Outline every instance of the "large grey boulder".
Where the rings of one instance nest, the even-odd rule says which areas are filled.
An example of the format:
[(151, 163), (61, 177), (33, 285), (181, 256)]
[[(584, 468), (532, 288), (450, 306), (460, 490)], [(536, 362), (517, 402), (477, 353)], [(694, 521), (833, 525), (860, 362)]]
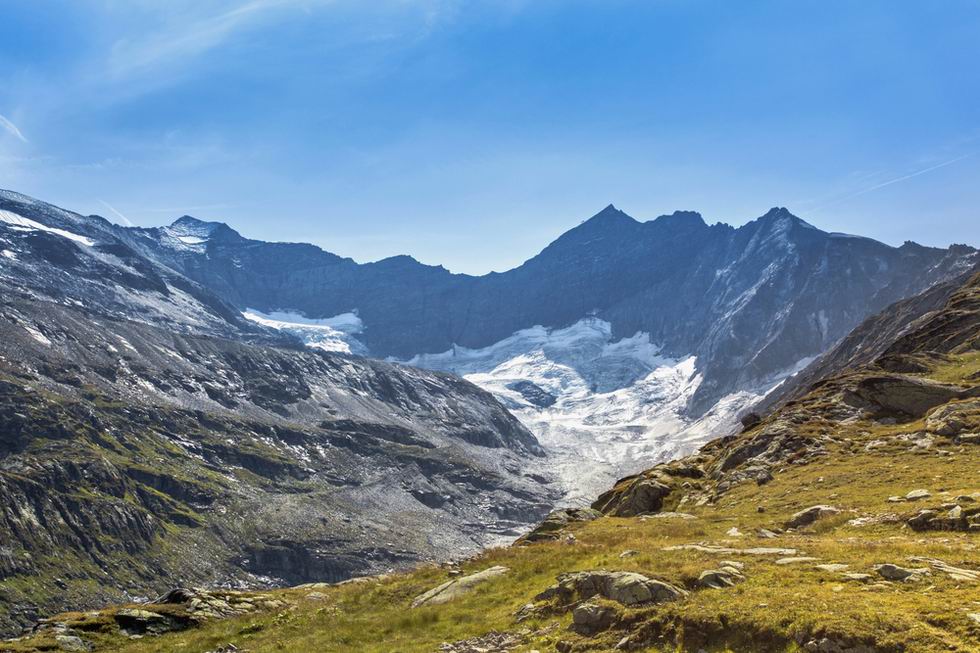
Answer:
[(543, 521), (531, 531), (519, 539), (517, 543), (522, 544), (542, 541), (557, 540), (565, 528), (571, 524), (591, 521), (603, 515), (600, 511), (590, 508), (568, 508), (553, 511), (547, 515)]
[(557, 597), (565, 603), (575, 600), (585, 600), (598, 596), (626, 605), (672, 601), (687, 595), (686, 591), (668, 583), (650, 578), (635, 572), (584, 571), (560, 575), (557, 583), (538, 595), (538, 600), (545, 600)]
[(453, 579), (420, 595), (413, 600), (411, 607), (416, 608), (428, 605), (436, 605), (446, 603), (472, 591), (476, 586), (507, 573), (509, 569), (502, 566), (495, 566), (474, 574)]
[(785, 524), (786, 528), (799, 528), (807, 526), (822, 518), (838, 514), (841, 512), (839, 508), (827, 505), (815, 505), (795, 513)]

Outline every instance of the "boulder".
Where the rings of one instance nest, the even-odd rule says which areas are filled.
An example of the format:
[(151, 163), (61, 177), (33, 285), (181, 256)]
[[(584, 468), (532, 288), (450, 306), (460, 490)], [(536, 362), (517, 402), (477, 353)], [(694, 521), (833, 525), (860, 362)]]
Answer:
[(609, 492), (604, 494), (593, 504), (593, 508), (600, 510), (606, 514), (622, 517), (636, 516), (647, 513), (656, 513), (662, 509), (664, 500), (671, 492), (671, 486), (654, 478), (641, 477), (632, 481), (624, 488), (618, 486)]
[(656, 603), (675, 600), (687, 595), (686, 591), (668, 583), (650, 578), (638, 573), (621, 571), (616, 572), (600, 571), (585, 571), (559, 575), (557, 583), (538, 595), (538, 600), (545, 600), (557, 597), (564, 603), (569, 603), (575, 600), (585, 600), (598, 596), (626, 605), (632, 605), (644, 603)]
[(581, 634), (590, 635), (609, 628), (617, 618), (618, 612), (613, 606), (592, 601), (587, 601), (575, 607), (572, 614), (573, 620), (571, 629)]
[(951, 436), (956, 436), (975, 425), (980, 424), (980, 399), (972, 399), (967, 401), (950, 403), (941, 406), (932, 411), (926, 419), (926, 427), (931, 431), (940, 435)]
[(541, 541), (549, 541), (559, 539), (562, 532), (567, 526), (573, 523), (590, 521), (600, 517), (603, 513), (591, 508), (569, 508), (550, 512), (538, 526), (518, 540), (517, 544), (523, 544)]
[(191, 618), (158, 613), (143, 609), (133, 608), (126, 608), (117, 611), (113, 616), (122, 633), (128, 635), (140, 635), (148, 633), (157, 634), (185, 629), (190, 626), (192, 622)]
[(944, 512), (933, 509), (923, 509), (907, 520), (907, 525), (915, 531), (928, 531), (932, 530), (945, 531), (980, 531), (980, 507), (972, 507), (966, 508), (956, 505)]
[(856, 395), (879, 408), (879, 412), (888, 415), (901, 415), (915, 418), (924, 416), (929, 410), (951, 401), (965, 396), (969, 389), (959, 386), (940, 383), (922, 378), (899, 375), (872, 376), (861, 380), (853, 390)]
[(83, 652), (91, 650), (91, 646), (79, 637), (75, 635), (65, 634), (56, 634), (55, 641), (59, 650), (73, 652)]
[(436, 605), (448, 602), (468, 593), (481, 584), (508, 572), (508, 568), (501, 566), (495, 566), (471, 575), (455, 578), (420, 595), (413, 600), (411, 607), (416, 608), (429, 605)]
[(875, 570), (884, 579), (892, 581), (899, 581), (914, 580), (923, 574), (929, 574), (928, 568), (909, 569), (890, 563), (875, 566)]
[(735, 563), (722, 564), (724, 565), (717, 569), (706, 570), (701, 573), (698, 579), (698, 586), (705, 588), (710, 588), (719, 589), (733, 586), (737, 582), (743, 580), (742, 565), (734, 566)]
[(931, 495), (929, 491), (925, 489), (917, 489), (909, 492), (905, 495), (905, 499), (909, 501), (915, 501), (925, 499), (930, 497)]
[(837, 507), (826, 505), (815, 505), (795, 513), (785, 524), (785, 528), (801, 528), (810, 525), (819, 519), (838, 514), (841, 512)]

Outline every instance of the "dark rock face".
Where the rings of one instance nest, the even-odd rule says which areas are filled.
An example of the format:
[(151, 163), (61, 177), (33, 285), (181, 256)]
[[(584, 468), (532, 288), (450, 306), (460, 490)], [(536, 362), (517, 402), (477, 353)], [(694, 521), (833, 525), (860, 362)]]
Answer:
[[(911, 374), (925, 372), (928, 367), (912, 353), (914, 349), (937, 351), (959, 345), (978, 337), (969, 304), (970, 299), (962, 299), (954, 311), (941, 310), (980, 268), (976, 266), (949, 280), (936, 284), (920, 294), (899, 301), (866, 319), (834, 347), (792, 378), (754, 409), (760, 411), (771, 410), (807, 393), (816, 382), (839, 374), (845, 370), (874, 362), (879, 367), (887, 371), (902, 374)], [(935, 324), (923, 336), (917, 328), (920, 322), (927, 322), (941, 314), (942, 324)]]
[[(850, 353), (841, 350), (833, 363), (818, 363), (816, 370), (827, 364), (838, 372), (816, 380), (805, 394), (783, 401), (765, 417), (749, 424), (741, 434), (719, 438), (703, 446), (695, 455), (656, 466), (640, 474), (620, 480), (615, 487), (599, 497), (592, 507), (606, 515), (623, 516), (677, 509), (687, 504), (702, 505), (716, 502), (731, 488), (746, 481), (767, 482), (785, 465), (806, 464), (829, 454), (825, 443), (834, 437), (836, 425), (848, 420), (886, 420), (888, 424), (913, 423), (925, 416), (923, 438), (943, 437), (947, 446), (971, 447), (980, 440), (980, 406), (974, 372), (953, 385), (928, 379), (890, 372), (897, 357), (906, 357), (933, 371), (961, 357), (975, 355), (980, 343), (980, 270), (976, 271), (952, 292), (947, 292), (945, 304), (921, 315), (905, 328), (890, 330), (891, 340), (867, 341), (873, 353), (866, 357), (857, 343), (871, 333), (864, 328), (846, 343)], [(980, 512), (974, 495), (963, 495), (950, 505), (924, 508), (905, 521), (912, 530), (980, 531)], [(783, 527), (800, 528), (841, 511), (833, 506), (815, 505), (796, 513)], [(909, 302), (900, 302), (865, 323), (893, 325), (908, 311)], [(923, 489), (908, 492), (905, 501), (928, 499), (931, 493)], [(932, 291), (910, 303), (930, 303)]]
[(758, 385), (796, 365), (804, 357), (819, 355), (873, 312), (964, 271), (976, 258), (973, 249), (959, 246), (944, 250), (908, 244), (896, 249), (872, 240), (822, 232), (781, 208), (737, 229), (724, 224), (707, 225), (697, 213), (679, 212), (642, 223), (611, 206), (565, 234), (519, 268), (478, 277), (454, 274), (404, 256), (362, 265), (307, 245), (249, 241), (224, 225), (183, 218), (167, 229), (211, 230), (206, 244), (194, 250), (170, 248), (166, 230), (121, 230), (119, 236), (160, 262), (177, 269), (240, 308), (298, 309), (310, 317), (326, 317), (356, 310), (367, 327), (362, 337), (373, 355), (408, 358), (416, 354), (447, 351), (454, 345), (485, 347), (530, 326), (564, 327), (592, 314), (612, 323), (615, 339), (645, 332), (670, 355), (696, 355), (705, 379), (691, 408), (700, 413), (733, 389)]
[[(6, 192), (0, 192), (0, 210), (12, 211), (47, 228), (19, 229), (0, 224), (0, 296), (0, 633), (14, 633), (44, 613), (130, 600), (169, 589), (174, 584), (267, 585), (336, 580), (479, 549), (543, 518), (557, 498), (545, 477), (524, 472), (544, 455), (535, 438), (488, 393), (455, 376), (305, 348), (293, 340), (244, 321), (233, 306), (116, 235), (118, 229), (99, 219), (79, 216)], [(148, 614), (121, 615), (120, 629), (136, 634), (174, 626)], [(219, 226), (203, 225), (211, 239), (231, 237)], [(198, 228), (186, 219), (181, 228)]]

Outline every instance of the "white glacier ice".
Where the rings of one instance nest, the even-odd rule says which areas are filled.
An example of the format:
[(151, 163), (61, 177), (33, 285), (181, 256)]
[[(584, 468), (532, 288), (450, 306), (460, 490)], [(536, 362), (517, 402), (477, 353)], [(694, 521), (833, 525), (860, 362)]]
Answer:
[(548, 465), (560, 477), (567, 504), (587, 504), (620, 477), (634, 473), (663, 460), (691, 453), (706, 440), (733, 432), (739, 412), (763, 395), (765, 391), (736, 393), (723, 398), (705, 415), (695, 420), (685, 415), (685, 408), (702, 381), (693, 356), (666, 358), (644, 332), (614, 342), (610, 323), (588, 317), (564, 329), (549, 329), (539, 326), (526, 329), (486, 348), (472, 349), (457, 346), (443, 353), (419, 355), (403, 363), (453, 372), (494, 393), (538, 438), (550, 453)]
[(266, 313), (248, 307), (242, 314), (246, 318), (261, 325), (290, 333), (298, 337), (308, 346), (334, 352), (366, 355), (368, 349), (354, 337), (363, 331), (363, 324), (357, 314), (352, 312), (321, 319), (311, 319), (298, 312), (286, 310), (282, 310)]

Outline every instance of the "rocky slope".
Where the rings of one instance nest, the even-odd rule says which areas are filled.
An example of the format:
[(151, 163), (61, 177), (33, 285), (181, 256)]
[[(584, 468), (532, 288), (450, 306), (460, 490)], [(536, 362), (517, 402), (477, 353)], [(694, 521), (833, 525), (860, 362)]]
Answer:
[(11, 633), (52, 609), (83, 607), (154, 594), (178, 584), (270, 586), (307, 581), (335, 580), (475, 550), (515, 534), (545, 513), (556, 497), (532, 463), (543, 455), (535, 438), (488, 393), (455, 376), (307, 348), (296, 340), (252, 322), (208, 290), (140, 252), (116, 236), (116, 228), (99, 219), (77, 216), (11, 193), (0, 195), (0, 602), (0, 631)]
[(924, 248), (909, 242), (896, 249), (866, 238), (822, 232), (781, 208), (738, 228), (708, 224), (696, 213), (680, 212), (641, 223), (611, 206), (558, 238), (538, 255), (513, 270), (476, 277), (452, 274), (404, 256), (362, 265), (306, 244), (270, 243), (245, 238), (225, 224), (183, 217), (165, 228), (117, 230), (117, 236), (158, 264), (186, 274), (259, 322), (295, 334), (311, 346), (393, 358), (424, 368), (452, 371), (493, 392), (549, 448), (567, 503), (581, 503), (617, 478), (664, 459), (689, 454), (715, 434), (735, 432), (740, 414), (832, 345), (874, 311), (965, 272), (977, 258), (972, 247)]
[[(739, 434), (714, 440), (694, 455), (657, 466), (617, 483), (590, 508), (556, 512), (515, 546), (492, 550), (461, 563), (368, 579), (360, 583), (298, 587), (255, 600), (253, 609), (232, 596), (235, 608), (217, 616), (211, 602), (186, 597), (140, 606), (122, 606), (83, 615), (69, 613), (44, 622), (33, 636), (0, 647), (9, 651), (33, 651), (74, 637), (84, 646), (131, 652), (174, 650), (471, 651), (717, 651), (868, 653), (965, 653), (980, 650), (980, 299), (980, 276), (977, 272), (935, 309), (876, 345), (877, 353), (838, 369)], [(142, 626), (177, 632), (131, 641), (135, 609)], [(875, 320), (889, 325), (908, 307), (900, 304)]]
[(452, 274), (440, 267), (425, 266), (405, 256), (362, 265), (305, 244), (271, 243), (246, 239), (223, 223), (204, 222), (185, 216), (169, 227), (127, 231), (133, 245), (198, 281), (237, 307), (271, 311), (288, 308), (319, 319), (356, 311), (365, 328), (359, 338), (374, 356), (406, 358), (449, 351), (455, 346), (477, 349), (496, 344), (518, 331), (537, 326), (563, 328), (591, 315), (609, 322), (614, 341), (643, 333), (669, 357), (696, 356), (705, 380), (690, 407), (698, 414), (735, 389), (757, 385), (825, 350), (868, 315), (966, 269), (976, 252), (964, 246), (941, 250), (908, 243), (897, 249), (866, 238), (822, 232), (780, 207), (737, 229), (724, 224), (707, 225), (698, 213), (680, 212), (641, 223), (611, 206), (565, 234), (519, 268), (480, 277)]

